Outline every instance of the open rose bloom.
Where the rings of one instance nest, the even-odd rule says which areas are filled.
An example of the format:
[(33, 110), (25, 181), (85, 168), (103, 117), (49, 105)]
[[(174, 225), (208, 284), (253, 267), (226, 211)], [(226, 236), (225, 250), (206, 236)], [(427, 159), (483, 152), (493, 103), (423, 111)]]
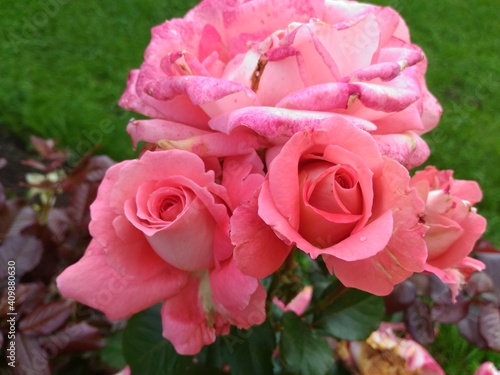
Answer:
[[(424, 77), (427, 63), (421, 49), (410, 42), (408, 29), (401, 17), (391, 8), (346, 1), (305, 0), (299, 1), (245, 1), (209, 0), (201, 3), (181, 19), (174, 19), (152, 29), (153, 38), (145, 53), (145, 60), (140, 69), (131, 71), (126, 91), (119, 102), (124, 108), (152, 117), (156, 120), (135, 121), (129, 130), (135, 142), (142, 140), (155, 143), (160, 139), (201, 141), (212, 130), (230, 133), (237, 127), (247, 127), (278, 142), (298, 130), (314, 126), (322, 119), (338, 115), (347, 117), (357, 125), (371, 132), (389, 153), (410, 168), (420, 164), (428, 157), (428, 148), (419, 136), (435, 127), (441, 114), (441, 107), (426, 88)], [(162, 125), (168, 129), (161, 133), (157, 128)]]
[(345, 286), (384, 296), (415, 272), (432, 272), (457, 290), (472, 272), (484, 266), (468, 256), (475, 242), (485, 230), (485, 221), (472, 206), (482, 198), (477, 183), (453, 179), (450, 172), (429, 168), (410, 177), (409, 169), (423, 164), (430, 152), (421, 135), (436, 127), (442, 109), (425, 85), (426, 59), (422, 49), (411, 43), (406, 23), (394, 9), (351, 1), (329, 0), (273, 1), (205, 0), (183, 17), (155, 26), (141, 68), (132, 71), (119, 105), (151, 118), (132, 121), (126, 126), (135, 147), (141, 140), (149, 144), (138, 159), (121, 162), (109, 169), (91, 208), (90, 230), (93, 239), (82, 259), (64, 271), (57, 280), (61, 293), (102, 311), (111, 319), (121, 319), (162, 302), (163, 334), (180, 354), (195, 354), (234, 326), (247, 329), (266, 320), (266, 291), (260, 280), (274, 274), (298, 250), (323, 263)]
[(382, 323), (378, 330), (372, 333), (365, 341), (341, 342), (339, 352), (340, 356), (347, 366), (361, 375), (407, 374), (412, 375), (424, 374), (425, 375), (445, 375), (444, 371), (426, 350), (416, 342), (410, 338), (401, 338), (396, 335), (397, 332), (405, 329), (393, 323)]

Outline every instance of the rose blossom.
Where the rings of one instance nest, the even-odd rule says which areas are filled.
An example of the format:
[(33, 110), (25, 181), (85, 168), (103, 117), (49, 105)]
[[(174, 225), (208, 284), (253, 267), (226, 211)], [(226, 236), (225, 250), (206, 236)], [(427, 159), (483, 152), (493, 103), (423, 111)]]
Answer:
[[(122, 319), (162, 301), (163, 336), (172, 342), (179, 354), (196, 354), (202, 346), (212, 343), (218, 334), (228, 334), (230, 323), (246, 329), (265, 320), (265, 290), (256, 279), (244, 275), (236, 268), (232, 257), (233, 249), (229, 236), (229, 216), (233, 204), (237, 204), (260, 184), (263, 177), (256, 172), (251, 158), (229, 159), (224, 169), (228, 189), (214, 182), (214, 171), (207, 171), (201, 158), (191, 153), (177, 150), (145, 152), (140, 159), (124, 161), (109, 168), (100, 187), (96, 201), (92, 204), (90, 229), (93, 239), (82, 259), (65, 270), (56, 281), (62, 294), (102, 311), (111, 319)], [(240, 168), (229, 169), (232, 162), (238, 164)]]
[(256, 277), (265, 277), (278, 269), (295, 245), (314, 258), (322, 256), (330, 272), (334, 272), (344, 285), (361, 289), (377, 295), (388, 294), (394, 286), (415, 272), (423, 271), (427, 253), (423, 236), (425, 229), (419, 222), (419, 216), (423, 213), (424, 203), (409, 185), (410, 178), (406, 169), (392, 159), (381, 156), (376, 143), (369, 134), (356, 128), (344, 119), (338, 118), (330, 123), (325, 123), (325, 128), (298, 132), (283, 147), (268, 151), (268, 174), (259, 192), (253, 199), (237, 208), (231, 220), (231, 237), (235, 246), (235, 258), (238, 266), (244, 273)]
[(474, 375), (500, 375), (500, 370), (498, 370), (492, 362), (485, 362), (475, 371)]
[(400, 338), (394, 333), (405, 329), (404, 327), (394, 323), (382, 323), (378, 330), (374, 332), (364, 341), (341, 342), (338, 351), (341, 358), (346, 364), (350, 368), (354, 370), (361, 375), (406, 374), (445, 375), (444, 371), (428, 352), (425, 348), (410, 338)]
[[(211, 128), (226, 133), (237, 126), (277, 128), (276, 117), (281, 123), (300, 118), (307, 119), (301, 123), (306, 126), (309, 120), (329, 118), (335, 113), (353, 118), (376, 135), (403, 134), (413, 138), (432, 129), (438, 122), (441, 112), (440, 106), (425, 85), (426, 60), (422, 51), (410, 41), (408, 28), (397, 12), (390, 8), (360, 3), (354, 1), (318, 0), (283, 1), (278, 4), (272, 0), (239, 1), (227, 0), (207, 0), (202, 2), (181, 19), (173, 19), (153, 28), (151, 41), (145, 53), (145, 59), (140, 69), (131, 71), (127, 88), (120, 101), (121, 106), (172, 125), (168, 122), (180, 123), (197, 129), (207, 130)], [(219, 116), (225, 117), (231, 112), (230, 121), (220, 121)], [(426, 149), (425, 143), (420, 139), (414, 143)]]
[(424, 236), (428, 250), (428, 257), (425, 270), (433, 273), (450, 286), (455, 297), (459, 288), (469, 277), (473, 272), (484, 269), (484, 264), (467, 256), (473, 249), (474, 245), (484, 232), (486, 228), (486, 219), (477, 214), (473, 205), (479, 202), (482, 198), (482, 192), (476, 181), (457, 180), (453, 179), (453, 171), (449, 170), (440, 171), (430, 165), (425, 170), (417, 172), (411, 180), (411, 186), (415, 187), (421, 197), (426, 203), (425, 211), (422, 220), (429, 228)]
[(308, 285), (303, 288), (287, 305), (277, 297), (274, 297), (272, 301), (276, 306), (284, 312), (291, 311), (300, 316), (300, 315), (304, 313), (309, 305), (312, 299), (313, 294), (313, 290), (312, 286)]

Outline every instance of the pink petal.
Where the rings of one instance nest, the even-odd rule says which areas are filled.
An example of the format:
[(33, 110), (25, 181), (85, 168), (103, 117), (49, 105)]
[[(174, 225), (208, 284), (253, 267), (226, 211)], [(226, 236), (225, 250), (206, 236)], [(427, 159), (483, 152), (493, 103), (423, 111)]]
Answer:
[(262, 285), (254, 277), (246, 276), (236, 267), (234, 260), (225, 262), (219, 269), (213, 270), (210, 274), (210, 283), (214, 304), (218, 312), (224, 316), (230, 323), (245, 329), (249, 328), (253, 325), (257, 325), (263, 323), (266, 317), (265, 306), (266, 292)]
[(63, 271), (56, 280), (58, 288), (64, 297), (74, 299), (84, 304), (102, 311), (112, 320), (122, 319), (149, 307), (179, 292), (187, 281), (187, 274), (168, 267), (162, 272), (145, 279), (138, 279), (132, 276), (121, 274), (109, 266), (102, 248), (95, 240), (90, 243), (84, 255), (80, 260)]
[(411, 169), (424, 163), (428, 158), (430, 154), (430, 150), (425, 141), (413, 132), (408, 132), (400, 134), (380, 135), (373, 135), (379, 147), (381, 154), (396, 160), (408, 169)]
[(333, 83), (326, 83), (309, 86), (301, 90), (297, 90), (282, 98), (276, 105), (276, 107), (304, 110), (319, 111), (327, 111), (337, 109), (347, 109), (350, 98), (359, 94), (354, 86), (340, 82), (335, 82)]
[(279, 307), (284, 311), (293, 311), (295, 314), (300, 315), (306, 310), (311, 301), (313, 294), (313, 290), (312, 286), (305, 286), (303, 290), (301, 291), (286, 305), (275, 297), (272, 302)]
[(163, 150), (175, 149), (189, 151), (203, 158), (212, 156), (221, 157), (234, 156), (251, 153), (255, 150), (266, 146), (268, 142), (264, 142), (257, 136), (253, 133), (247, 132), (241, 132), (230, 135), (216, 132), (192, 137), (187, 139), (177, 140), (162, 139), (157, 143)]
[(250, 200), (262, 183), (264, 179), (263, 165), (261, 160), (255, 152), (245, 155), (225, 158), (223, 166), (223, 177), (222, 184), (226, 189), (231, 202), (231, 206), (233, 209), (242, 203)]
[(252, 200), (237, 207), (231, 219), (231, 240), (235, 246), (234, 257), (237, 266), (244, 274), (258, 278), (263, 278), (268, 276), (278, 269), (282, 264), (288, 255), (292, 246), (286, 244), (279, 239), (273, 231), (259, 216), (257, 212), (257, 197), (255, 196)]
[(203, 130), (186, 125), (165, 120), (156, 119), (152, 120), (134, 120), (128, 123), (127, 127), (127, 131), (131, 137), (135, 148), (140, 141), (156, 143), (160, 140), (166, 139), (176, 141), (185, 139), (204, 134), (208, 134), (208, 131)]
[(386, 83), (381, 83), (377, 84), (361, 82), (350, 84), (355, 87), (359, 93), (359, 99), (366, 107), (377, 110), (387, 112), (400, 112), (413, 103), (420, 97), (420, 90), (418, 81), (410, 75), (402, 74)]
[(192, 104), (186, 96), (179, 96), (168, 101), (163, 101), (157, 100), (147, 95), (141, 90), (137, 91), (137, 81), (139, 74), (139, 70), (132, 70), (129, 75), (127, 84), (127, 88), (120, 99), (118, 104), (122, 107), (128, 110), (143, 114), (149, 117), (169, 120), (202, 128), (205, 128), (209, 117), (198, 107)]
[(215, 341), (217, 332), (215, 327), (208, 323), (206, 314), (202, 305), (202, 299), (199, 295), (200, 283), (200, 279), (191, 279), (185, 288), (178, 294), (166, 300), (163, 304), (161, 311), (163, 330), (163, 336), (172, 343), (178, 354), (183, 355), (195, 355), (201, 350), (203, 346), (211, 344)]
[(456, 241), (444, 252), (438, 257), (429, 259), (428, 262), (432, 266), (444, 269), (452, 266), (458, 263), (471, 252), (475, 243), (481, 236), (484, 232), (486, 228), (486, 219), (479, 215), (471, 212), (468, 216), (467, 219), (460, 223), (460, 225), (463, 231), (463, 235)]

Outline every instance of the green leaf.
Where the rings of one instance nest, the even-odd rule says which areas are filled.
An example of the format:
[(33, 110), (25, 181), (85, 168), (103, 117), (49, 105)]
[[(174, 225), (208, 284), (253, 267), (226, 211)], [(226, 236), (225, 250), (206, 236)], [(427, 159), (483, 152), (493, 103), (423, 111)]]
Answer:
[(385, 308), (382, 298), (356, 289), (348, 289), (345, 293), (341, 294), (333, 303), (316, 314), (314, 320), (314, 326), (322, 329), (330, 335), (341, 339), (350, 340), (365, 340), (373, 331), (377, 329), (385, 313)]
[(127, 364), (123, 356), (122, 346), (123, 338), (123, 331), (119, 331), (106, 337), (106, 346), (99, 351), (99, 355), (102, 361), (111, 367), (117, 369), (121, 369), (127, 365)]
[(240, 330), (233, 327), (229, 335), (220, 337), (224, 358), (230, 366), (231, 370), (231, 375), (273, 375), (273, 368), (272, 357), (276, 346), (274, 330), (267, 321), (259, 326), (254, 326), (248, 330)]
[(160, 312), (160, 305), (157, 305), (133, 316), (129, 321), (123, 333), (123, 353), (125, 358), (131, 369), (132, 374), (150, 375), (175, 375), (186, 374), (193, 366), (192, 356), (179, 356), (169, 341), (162, 337), (162, 326)]
[(332, 369), (334, 363), (332, 350), (324, 337), (322, 337), (293, 312), (288, 312), (284, 314), (282, 321), (283, 329), (280, 344), (280, 351), (283, 361), (284, 372), (296, 375), (321, 375)]

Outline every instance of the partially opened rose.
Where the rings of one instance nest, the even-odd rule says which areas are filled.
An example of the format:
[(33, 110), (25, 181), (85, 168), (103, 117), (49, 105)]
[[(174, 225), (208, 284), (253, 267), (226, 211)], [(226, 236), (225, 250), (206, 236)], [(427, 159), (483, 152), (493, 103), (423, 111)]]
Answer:
[(467, 280), (471, 273), (483, 269), (484, 265), (480, 262), (467, 256), (473, 251), (474, 245), (484, 232), (486, 228), (486, 219), (478, 214), (474, 205), (482, 200), (482, 192), (477, 182), (464, 180), (454, 180), (452, 170), (438, 170), (430, 165), (425, 170), (417, 172), (411, 181), (411, 185), (416, 188), (422, 199), (427, 202), (422, 220), (429, 228), (425, 236), (429, 256), (425, 269), (435, 274), (444, 282), (451, 286), (453, 294), (456, 295), (458, 288)]
[(168, 151), (145, 152), (140, 159), (125, 161), (109, 168), (101, 185), (96, 201), (92, 204), (90, 229), (93, 239), (84, 256), (80, 261), (66, 269), (56, 280), (62, 294), (102, 311), (111, 319), (122, 319), (162, 301), (163, 335), (172, 342), (179, 354), (196, 354), (203, 346), (212, 343), (217, 335), (228, 333), (230, 323), (246, 329), (265, 320), (264, 304), (266, 292), (255, 278), (243, 275), (235, 266), (232, 256), (233, 248), (229, 236), (229, 218), (233, 204), (237, 204), (257, 187), (263, 179), (247, 159), (237, 160), (241, 168), (230, 170), (225, 166), (228, 189), (214, 181), (214, 171), (207, 171), (203, 160), (194, 154), (185, 151), (172, 150)]
[(410, 42), (408, 29), (399, 15), (391, 8), (359, 3), (353, 1), (325, 0), (276, 1), (270, 0), (239, 1), (225, 0), (204, 0), (181, 19), (174, 19), (152, 29), (152, 41), (145, 52), (145, 59), (140, 69), (131, 72), (126, 90), (120, 101), (121, 106), (154, 118), (178, 122), (197, 128), (223, 130), (215, 120), (218, 116), (234, 112), (231, 125), (260, 126), (276, 127), (272, 120), (278, 116), (284, 121), (313, 116), (324, 118), (336, 113), (370, 122), (374, 134), (407, 134), (411, 137), (429, 131), (437, 124), (441, 111), (439, 104), (426, 88), (425, 81), (426, 62), (423, 52)]
[(338, 351), (341, 358), (348, 367), (355, 373), (362, 375), (381, 375), (394, 374), (417, 375), (421, 374), (426, 375), (445, 375), (444, 371), (425, 348), (411, 338), (402, 338), (396, 334), (400, 331), (404, 331), (404, 326), (392, 323), (382, 323), (378, 330), (374, 332), (364, 341), (341, 341), (339, 347)]
[(498, 370), (492, 362), (485, 362), (475, 371), (474, 375), (500, 375), (500, 370)]
[(410, 178), (406, 169), (397, 162), (381, 155), (374, 139), (367, 133), (358, 129), (341, 117), (319, 129), (298, 132), (283, 146), (268, 152), (268, 173), (259, 193), (253, 199), (237, 208), (231, 220), (231, 237), (235, 246), (235, 258), (238, 266), (246, 274), (257, 277), (265, 277), (279, 268), (294, 245), (314, 258), (321, 256), (329, 269), (347, 286), (361, 289), (379, 295), (388, 294), (396, 284), (407, 278), (414, 272), (422, 272), (427, 255), (423, 234), (426, 229), (419, 222), (419, 216), (423, 213), (424, 203), (409, 185)]

